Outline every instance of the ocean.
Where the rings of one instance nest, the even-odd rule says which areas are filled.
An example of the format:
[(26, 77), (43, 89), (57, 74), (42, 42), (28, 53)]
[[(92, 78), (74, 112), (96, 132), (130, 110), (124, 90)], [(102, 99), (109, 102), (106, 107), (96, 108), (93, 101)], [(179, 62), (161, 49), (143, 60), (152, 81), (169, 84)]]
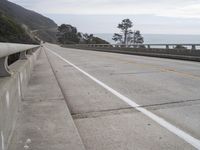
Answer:
[[(181, 35), (165, 34), (143, 34), (144, 40), (144, 44), (200, 44), (200, 35)], [(103, 39), (107, 41), (112, 44), (116, 43), (112, 40), (113, 34), (107, 33), (103, 34), (105, 33), (101, 33), (99, 34), (94, 34), (94, 35)]]

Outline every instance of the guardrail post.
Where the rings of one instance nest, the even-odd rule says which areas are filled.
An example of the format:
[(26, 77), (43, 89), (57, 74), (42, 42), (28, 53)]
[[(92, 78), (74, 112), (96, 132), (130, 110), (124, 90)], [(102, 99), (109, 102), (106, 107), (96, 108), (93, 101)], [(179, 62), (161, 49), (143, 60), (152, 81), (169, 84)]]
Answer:
[(196, 50), (196, 45), (192, 45), (192, 50)]
[(21, 60), (26, 59), (27, 59), (26, 52), (27, 51), (24, 51), (20, 52), (20, 58)]
[(6, 77), (11, 76), (11, 72), (9, 71), (8, 64), (8, 56), (6, 57), (0, 58), (0, 77)]
[(31, 49), (27, 51), (27, 54), (32, 55), (34, 50), (35, 49)]

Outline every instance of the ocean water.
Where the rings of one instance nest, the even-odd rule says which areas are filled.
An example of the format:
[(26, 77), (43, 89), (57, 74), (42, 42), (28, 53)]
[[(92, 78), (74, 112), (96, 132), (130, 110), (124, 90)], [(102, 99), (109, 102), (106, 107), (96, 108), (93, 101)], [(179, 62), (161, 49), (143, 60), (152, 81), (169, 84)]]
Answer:
[[(180, 35), (164, 34), (143, 34), (144, 40), (144, 44), (200, 44), (200, 35)], [(95, 34), (95, 36), (99, 37), (111, 43), (112, 44), (116, 43), (112, 40), (113, 34), (107, 33), (103, 33), (101, 34)]]

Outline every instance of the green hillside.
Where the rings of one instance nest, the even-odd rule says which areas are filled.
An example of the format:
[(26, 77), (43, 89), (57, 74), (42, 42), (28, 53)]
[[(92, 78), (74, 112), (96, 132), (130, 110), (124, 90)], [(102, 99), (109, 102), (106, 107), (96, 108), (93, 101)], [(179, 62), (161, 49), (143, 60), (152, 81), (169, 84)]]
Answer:
[(34, 40), (27, 34), (29, 33), (26, 33), (25, 29), (22, 28), (21, 25), (17, 24), (14, 20), (9, 17), (5, 16), (1, 11), (0, 14), (0, 40), (1, 42), (5, 42), (22, 43), (36, 43), (36, 40)]
[(0, 11), (4, 13), (7, 17), (12, 18), (13, 21), (22, 26), (26, 27), (29, 32), (34, 34), (44, 41), (51, 42), (55, 43), (56, 39), (56, 35), (57, 25), (54, 21), (46, 17), (35, 12), (24, 8), (18, 5), (13, 3), (6, 0), (0, 0)]

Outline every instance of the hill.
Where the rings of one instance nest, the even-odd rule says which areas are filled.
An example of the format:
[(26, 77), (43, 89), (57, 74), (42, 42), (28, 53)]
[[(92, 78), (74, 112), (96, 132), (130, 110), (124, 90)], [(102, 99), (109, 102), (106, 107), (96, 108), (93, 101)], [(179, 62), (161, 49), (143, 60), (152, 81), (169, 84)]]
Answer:
[(36, 39), (32, 38), (25, 30), (25, 29), (20, 26), (22, 25), (17, 24), (14, 20), (9, 17), (5, 16), (4, 14), (0, 12), (0, 41), (3, 42), (21, 43), (33, 43), (31, 44), (37, 43)]
[(20, 6), (6, 0), (0, 0), (0, 11), (4, 13), (4, 15), (8, 17), (13, 19), (16, 23), (21, 25), (25, 27), (31, 32), (31, 31), (41, 39), (48, 42), (56, 42), (56, 38), (55, 37), (57, 28), (57, 24), (52, 20), (40, 14), (30, 10), (24, 8)]

